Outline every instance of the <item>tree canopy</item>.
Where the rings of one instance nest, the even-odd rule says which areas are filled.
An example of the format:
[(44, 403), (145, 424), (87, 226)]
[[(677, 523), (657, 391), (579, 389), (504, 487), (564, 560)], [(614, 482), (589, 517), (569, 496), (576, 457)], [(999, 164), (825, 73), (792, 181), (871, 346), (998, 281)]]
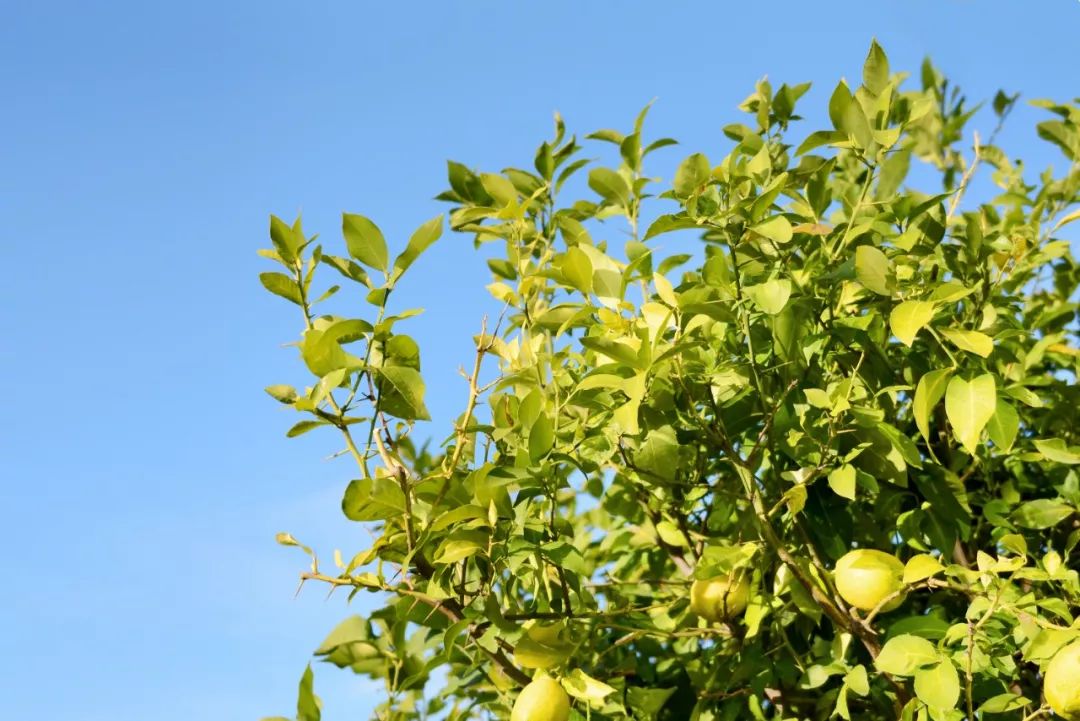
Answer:
[[(394, 311), (398, 281), (444, 231), (443, 216), (424, 222), (406, 242), (388, 242), (373, 219), (343, 215), (344, 248), (336, 256), (294, 223), (272, 217), (265, 288), (291, 303), (302, 328), (295, 346), (312, 379), (310, 387), (270, 386), (267, 392), (302, 415), (288, 436), (323, 428), (339, 434), (356, 467), (341, 504), (345, 516), (374, 530), (372, 544), (326, 561), (287, 533), (277, 538), (311, 556), (302, 579), (369, 595), (377, 611), (347, 618), (315, 650), (319, 660), (386, 683), (378, 719), (507, 719), (521, 688), (537, 675), (557, 680), (569, 697), (573, 719), (1029, 719), (1044, 714), (1042, 674), (1057, 651), (1080, 639), (1080, 475), (1077, 292), (1080, 274), (1063, 231), (1080, 217), (1080, 102), (1033, 101), (1047, 114), (1035, 131), (1064, 155), (1064, 169), (1032, 173), (995, 142), (1018, 98), (1000, 91), (990, 102), (996, 127), (970, 132), (975, 106), (928, 61), (915, 79), (891, 70), (884, 51), (873, 43), (858, 87), (841, 81), (828, 99), (829, 128), (800, 132), (796, 106), (810, 86), (760, 82), (740, 106), (746, 121), (722, 128), (731, 149), (722, 159), (687, 153), (669, 183), (647, 174), (652, 153), (678, 151), (675, 139), (648, 137), (645, 108), (629, 128), (569, 137), (561, 117), (527, 164), (492, 173), (448, 163), (449, 229), (505, 251), (489, 261), (495, 306), (475, 337), (466, 405), (449, 430), (428, 430), (420, 341), (405, 334), (412, 311)], [(877, 571), (848, 553), (874, 549), (896, 560), (869, 609), (842, 586), (873, 590)], [(300, 683), (297, 721), (320, 720), (310, 665)], [(582, 157), (583, 143), (607, 146), (618, 160), (606, 166)], [(706, 602), (709, 579), (727, 584)], [(991, 191), (968, 192), (981, 173)]]

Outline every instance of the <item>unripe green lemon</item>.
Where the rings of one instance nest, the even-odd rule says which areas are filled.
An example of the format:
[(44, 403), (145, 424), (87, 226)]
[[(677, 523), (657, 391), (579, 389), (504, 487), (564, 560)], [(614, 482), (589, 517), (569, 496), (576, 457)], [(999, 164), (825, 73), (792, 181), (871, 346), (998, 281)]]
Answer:
[(511, 715), (511, 721), (568, 721), (570, 709), (569, 697), (558, 682), (548, 676), (540, 676), (524, 687), (515, 702)]
[[(902, 589), (903, 585), (904, 564), (895, 557), (887, 553), (872, 549), (857, 549), (848, 553), (837, 561), (834, 576), (835, 583), (839, 593), (847, 603), (861, 610), (868, 611), (874, 610), (883, 599)], [(884, 605), (882, 612), (890, 611), (900, 606), (904, 600), (904, 593)]]
[(746, 609), (749, 599), (750, 585), (743, 575), (735, 577), (724, 575), (707, 579), (698, 579), (693, 582), (690, 593), (690, 607), (695, 614), (711, 622), (717, 622), (739, 615)]
[(1057, 652), (1047, 667), (1044, 677), (1043, 688), (1046, 700), (1055, 713), (1069, 721), (1080, 721), (1080, 642), (1074, 642)]

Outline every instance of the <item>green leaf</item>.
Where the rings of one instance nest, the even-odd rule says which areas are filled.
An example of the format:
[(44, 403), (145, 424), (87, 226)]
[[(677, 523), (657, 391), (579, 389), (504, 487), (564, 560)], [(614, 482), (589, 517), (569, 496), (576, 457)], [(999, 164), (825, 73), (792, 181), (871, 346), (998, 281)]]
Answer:
[(286, 437), (293, 438), (302, 435), (312, 430), (321, 426), (327, 425), (326, 421), (302, 420), (293, 425), (286, 433)]
[(828, 111), (830, 119), (834, 127), (838, 130), (843, 130), (843, 118), (848, 106), (853, 102), (852, 95), (845, 81), (841, 80), (837, 85), (832, 94), (828, 106)]
[(594, 270), (588, 255), (578, 247), (571, 247), (564, 256), (562, 263), (562, 271), (565, 278), (572, 286), (583, 294), (588, 295), (592, 290), (592, 282)]
[(675, 687), (669, 688), (648, 688), (637, 686), (633, 686), (626, 689), (626, 702), (628, 706), (639, 714), (638, 718), (651, 719), (657, 718), (660, 711), (677, 689)]
[(644, 369), (636, 350), (623, 343), (606, 338), (585, 336), (581, 340), (582, 345), (589, 349), (609, 357), (614, 360), (638, 369)]
[(402, 366), (385, 366), (378, 369), (378, 373), (382, 382), (379, 382), (380, 390), (379, 408), (392, 415), (407, 420), (429, 420), (430, 416), (424, 403), (425, 385), (419, 372), (413, 368)]
[(271, 215), (270, 224), (270, 236), (275, 249), (283, 261), (288, 265), (293, 266), (296, 262), (300, 247), (303, 241), (302, 237), (298, 238), (292, 227), (276, 216)]
[(884, 51), (876, 40), (873, 40), (863, 67), (863, 84), (873, 95), (878, 95), (887, 86), (889, 79), (889, 65)]
[(815, 131), (808, 136), (798, 147), (796, 151), (796, 156), (800, 156), (807, 152), (823, 145), (827, 145), (839, 142), (846, 141), (846, 134), (835, 131)]
[(455, 531), (442, 542), (435, 552), (433, 563), (440, 565), (456, 563), (484, 550), (487, 545), (489, 538), (488, 533), (481, 530), (461, 529)]
[(940, 657), (934, 645), (925, 639), (914, 635), (905, 634), (893, 637), (886, 642), (875, 661), (875, 665), (879, 671), (901, 676), (911, 676), (919, 668), (939, 661)]
[(949, 381), (945, 397), (946, 413), (952, 426), (955, 437), (969, 453), (974, 454), (978, 447), (981, 432), (996, 411), (997, 401), (995, 378), (992, 374), (985, 374), (968, 381), (955, 377)]
[(561, 679), (561, 683), (569, 695), (582, 701), (589, 705), (601, 705), (605, 698), (616, 691), (613, 687), (590, 676), (580, 669), (575, 669)]
[(301, 355), (310, 372), (322, 377), (336, 370), (347, 368), (362, 368), (363, 360), (346, 352), (341, 344), (354, 342), (373, 330), (371, 325), (360, 319), (350, 319), (337, 321), (321, 329), (313, 328), (305, 332), (301, 347)]
[(913, 401), (913, 416), (922, 436), (929, 444), (931, 440), (929, 426), (930, 416), (934, 408), (945, 395), (948, 380), (952, 373), (952, 369), (938, 369), (926, 373), (921, 377), (917, 386)]
[(388, 251), (385, 239), (380, 229), (371, 220), (364, 216), (356, 214), (343, 213), (342, 227), (349, 254), (357, 260), (373, 268), (384, 271), (388, 270)]
[(672, 427), (667, 425), (663, 427), (649, 431), (645, 440), (635, 455), (635, 465), (654, 476), (667, 480), (673, 480), (678, 469), (679, 455), (679, 445)]
[(1040, 530), (1053, 527), (1070, 517), (1076, 512), (1075, 508), (1063, 502), (1049, 499), (1037, 499), (1027, 502), (1018, 507), (1012, 516), (1014, 521), (1021, 527)]
[(828, 474), (828, 483), (831, 489), (838, 495), (845, 498), (853, 500), (856, 496), (856, 470), (854, 466), (845, 463), (844, 465), (832, 471)]
[(543, 642), (534, 639), (527, 635), (523, 635), (514, 648), (514, 659), (518, 666), (528, 669), (546, 669), (561, 665), (567, 661), (574, 649), (574, 645), (557, 641)]
[(263, 272), (259, 276), (260, 281), (267, 290), (298, 305), (302, 305), (302, 297), (296, 281), (282, 273), (276, 272)]
[(1058, 438), (1053, 438), (1049, 439), (1037, 439), (1033, 441), (1037, 449), (1047, 461), (1069, 465), (1074, 465), (1080, 463), (1080, 450), (1075, 447), (1067, 447), (1064, 441)]
[(687, 197), (691, 195), (711, 179), (711, 167), (707, 157), (700, 153), (695, 153), (684, 159), (677, 169), (672, 184), (673, 189), (677, 197)]
[(293, 404), (297, 398), (297, 392), (292, 386), (286, 385), (274, 385), (264, 388), (265, 392), (278, 401), (284, 404)]
[(615, 171), (602, 167), (596, 167), (589, 172), (588, 181), (589, 187), (608, 201), (626, 207), (630, 204), (631, 189), (624, 177)]
[(357, 263), (349, 259), (328, 255), (323, 255), (320, 259), (321, 263), (328, 265), (336, 270), (343, 276), (369, 287), (371, 285), (370, 280), (365, 270)]
[(792, 285), (788, 279), (773, 279), (761, 284), (745, 287), (744, 290), (757, 307), (769, 315), (777, 315), (784, 309), (791, 295)]
[(993, 341), (989, 336), (977, 331), (947, 328), (943, 328), (939, 330), (949, 341), (962, 350), (974, 353), (984, 358), (988, 357), (993, 351)]
[(404, 513), (406, 507), (404, 494), (396, 481), (390, 478), (381, 477), (352, 480), (346, 489), (342, 502), (342, 511), (349, 520), (361, 522), (385, 520), (397, 517)]
[(751, 227), (750, 230), (777, 243), (783, 244), (787, 243), (791, 240), (793, 233), (791, 224), (785, 217), (781, 215), (770, 217), (769, 219)]
[(313, 673), (309, 663), (300, 681), (297, 705), (297, 721), (321, 721), (321, 702), (313, 690)]
[(1075, 125), (1070, 124), (1060, 121), (1053, 120), (1040, 123), (1036, 126), (1039, 137), (1054, 144), (1071, 160), (1075, 160), (1080, 152), (1080, 132)]
[(857, 100), (853, 100), (845, 107), (841, 120), (840, 130), (849, 134), (856, 145), (860, 148), (865, 150), (873, 144), (873, 136), (871, 128), (862, 106)]
[(529, 455), (532, 462), (537, 463), (545, 457), (552, 449), (554, 442), (554, 431), (552, 421), (546, 413), (541, 412), (533, 424), (529, 433), (528, 443)]
[(917, 697), (933, 709), (953, 709), (960, 698), (960, 685), (957, 671), (951, 660), (945, 659), (937, 665), (915, 671), (914, 688)]
[(560, 567), (582, 576), (588, 576), (589, 570), (583, 557), (578, 549), (566, 541), (555, 541), (542, 546), (543, 554)]
[(891, 296), (894, 283), (892, 264), (884, 253), (875, 247), (866, 245), (861, 245), (856, 248), (855, 257), (855, 265), (856, 279), (867, 289), (877, 294), (885, 296)]
[(683, 213), (678, 214), (666, 214), (658, 216), (650, 225), (643, 239), (648, 240), (658, 235), (672, 231), (698, 228), (697, 223)]
[(1013, 406), (1003, 399), (998, 398), (995, 412), (987, 425), (987, 431), (996, 448), (1002, 452), (1007, 452), (1013, 446), (1019, 430), (1019, 417)]
[(932, 320), (934, 313), (934, 304), (927, 301), (904, 301), (895, 307), (890, 314), (890, 328), (895, 336), (908, 347), (912, 346), (917, 333)]
[(904, 568), (903, 581), (905, 585), (916, 583), (931, 577), (944, 570), (944, 567), (937, 558), (928, 554), (918, 554), (909, 559)]
[(845, 676), (844, 681), (845, 685), (852, 691), (860, 696), (866, 696), (870, 691), (869, 682), (866, 669), (862, 664), (858, 664), (850, 669)]
[(405, 272), (425, 250), (438, 240), (442, 233), (444, 216), (440, 215), (428, 221), (419, 227), (410, 238), (404, 251), (395, 259), (394, 264), (398, 276)]
[(984, 714), (990, 714), (1005, 713), (1011, 711), (1017, 711), (1032, 703), (1028, 698), (1019, 695), (1010, 693), (1005, 693), (991, 697), (980, 705), (977, 710), (980, 717)]

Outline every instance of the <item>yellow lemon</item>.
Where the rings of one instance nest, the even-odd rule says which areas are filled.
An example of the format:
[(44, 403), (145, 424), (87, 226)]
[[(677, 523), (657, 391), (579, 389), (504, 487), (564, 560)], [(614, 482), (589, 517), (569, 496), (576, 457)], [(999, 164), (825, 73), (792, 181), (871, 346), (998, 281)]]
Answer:
[(1080, 721), (1080, 642), (1074, 642), (1057, 652), (1047, 667), (1044, 677), (1043, 690), (1048, 703), (1055, 713), (1069, 721)]
[(524, 687), (515, 702), (511, 715), (511, 721), (568, 721), (570, 709), (569, 697), (558, 682), (547, 676), (540, 676)]
[[(875, 609), (882, 600), (903, 588), (904, 564), (894, 556), (874, 549), (858, 549), (848, 553), (837, 561), (834, 577), (837, 590), (847, 603), (861, 610), (868, 611)], [(885, 605), (881, 610), (887, 612), (899, 607), (904, 601), (903, 593)]]
[(690, 607), (695, 614), (711, 622), (718, 622), (740, 614), (746, 609), (749, 599), (750, 585), (743, 575), (731, 576), (724, 575), (707, 579), (698, 579), (693, 582), (690, 593)]

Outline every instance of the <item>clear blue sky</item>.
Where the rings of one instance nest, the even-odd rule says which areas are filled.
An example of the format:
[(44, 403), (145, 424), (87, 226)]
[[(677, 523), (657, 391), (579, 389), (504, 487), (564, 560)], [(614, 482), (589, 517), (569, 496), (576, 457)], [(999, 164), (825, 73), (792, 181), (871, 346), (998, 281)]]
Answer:
[[(324, 459), (337, 448), (330, 433), (284, 439), (291, 417), (261, 392), (265, 384), (305, 380), (293, 352), (279, 347), (298, 333), (296, 314), (257, 284), (269, 212), (291, 217), (302, 209), (307, 229), (336, 240), (343, 209), (374, 216), (393, 244), (442, 208), (430, 198), (443, 188), (447, 157), (492, 169), (529, 162), (558, 108), (575, 132), (628, 125), (641, 105), (657, 96), (650, 132), (680, 138), (687, 150), (665, 151), (661, 176), (690, 148), (720, 157), (730, 145), (718, 130), (738, 117), (735, 107), (764, 73), (777, 82), (817, 81), (806, 102), (821, 107), (839, 76), (857, 77), (869, 40), (877, 35), (895, 67), (914, 70), (927, 53), (975, 98), (989, 98), (998, 87), (1062, 99), (1078, 94), (1080, 2), (1068, 0), (747, 3), (699, 2), (244, 2), (10, 2), (0, 10), (0, 77), (5, 98), (0, 130), (0, 233), (6, 270), (0, 289), (0, 371), (4, 380), (0, 458), (4, 546), (0, 605), (0, 717), (74, 721), (242, 721), (293, 710), (297, 680), (315, 644), (349, 610), (314, 587), (292, 599), (303, 556), (273, 544), (274, 532), (287, 529), (324, 552), (361, 549), (368, 535), (338, 517), (338, 498), (353, 469)], [(456, 368), (469, 360), (469, 338), (487, 309), (486, 269), (466, 238), (446, 237), (416, 266), (401, 295), (403, 305), (429, 308), (409, 329), (422, 343), (433, 415), (444, 424), (464, 399)], [(370, 686), (332, 668), (317, 670), (327, 720), (365, 718), (371, 705)], [(1034, 110), (1020, 109), (1002, 142), (1040, 164), (1054, 158), (1033, 141)]]

